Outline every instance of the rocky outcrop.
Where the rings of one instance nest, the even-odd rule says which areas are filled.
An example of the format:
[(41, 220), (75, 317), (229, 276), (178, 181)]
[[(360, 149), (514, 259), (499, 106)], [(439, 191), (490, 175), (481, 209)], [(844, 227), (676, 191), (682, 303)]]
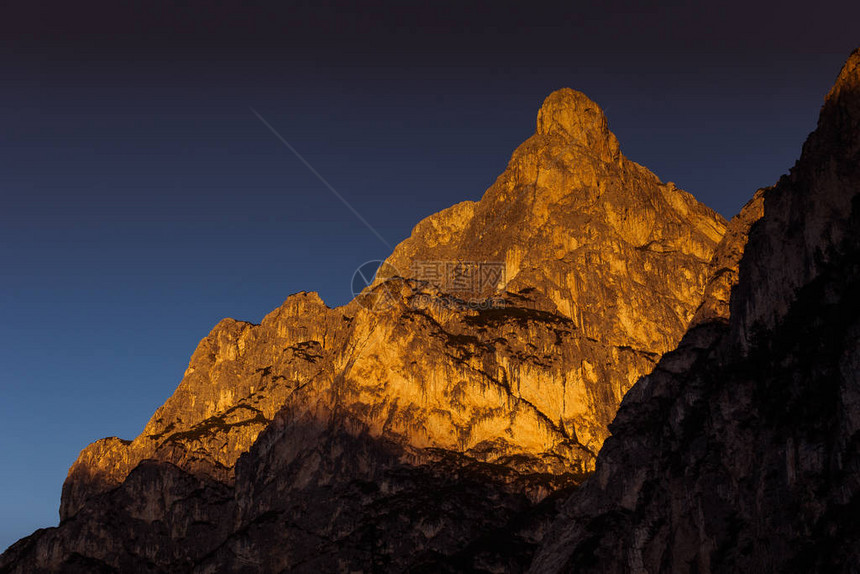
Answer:
[[(550, 95), (539, 112), (536, 133), (516, 150), (508, 167), (480, 202), (460, 204), (424, 220), (394, 252), (376, 282), (349, 305), (331, 310), (313, 292), (293, 295), (257, 325), (225, 319), (200, 343), (178, 388), (132, 442), (106, 438), (86, 448), (70, 471), (63, 489), (60, 528), (44, 530), (12, 547), (0, 561), (0, 571), (70, 570), (238, 571), (462, 570), (517, 571), (524, 568), (561, 495), (590, 472), (616, 410), (627, 389), (679, 340), (702, 301), (710, 259), (726, 228), (721, 217), (623, 156), (600, 108), (580, 92), (561, 90)], [(449, 263), (461, 270), (488, 268), (493, 273), (466, 286), (446, 282)], [(443, 264), (445, 274), (429, 276), (419, 271)]]
[[(508, 169), (479, 203), (461, 204), (423, 221), (388, 260), (404, 276), (410, 276), (420, 262), (505, 262), (499, 282), (465, 293), (420, 276), (414, 282), (391, 278), (345, 308), (330, 309), (314, 294), (295, 295), (257, 325), (224, 319), (199, 346), (177, 391), (155, 414), (140, 436), (129, 444), (111, 438), (93, 444), (82, 453), (66, 481), (61, 517), (70, 518), (90, 495), (116, 486), (140, 460), (156, 459), (230, 483), (235, 463), (294, 392), (308, 402), (339, 403), (356, 413), (375, 436), (394, 435), (411, 446), (443, 448), (487, 460), (527, 453), (532, 470), (558, 473), (588, 471), (623, 394), (680, 337), (701, 299), (709, 257), (725, 229), (721, 218), (686, 194), (623, 157), (600, 109), (580, 92), (561, 90), (550, 95), (539, 112), (537, 133), (515, 152)], [(385, 308), (376, 308), (363, 299), (392, 295)], [(493, 296), (495, 308), (469, 305)]]
[(753, 197), (729, 223), (724, 236), (714, 253), (708, 268), (707, 280), (702, 300), (691, 322), (691, 327), (712, 322), (728, 322), (730, 315), (730, 300), (732, 289), (737, 285), (740, 262), (743, 256), (751, 226), (759, 220), (763, 214), (765, 189), (757, 191)]
[(582, 94), (566, 88), (549, 95), (539, 113), (537, 132), (515, 151), (507, 169), (486, 192), (480, 203), (464, 202), (420, 221), (409, 238), (399, 245), (387, 261), (400, 275), (415, 276), (427, 262), (504, 262), (505, 276), (499, 283), (466, 292), (472, 296), (488, 295), (498, 286), (514, 292), (527, 288), (540, 290), (586, 336), (612, 347), (624, 346), (659, 354), (675, 347), (701, 299), (708, 263), (726, 228), (721, 217), (672, 184), (663, 184), (654, 174), (623, 156), (599, 106)]
[[(715, 257), (716, 269), (695, 324), (677, 349), (664, 355), (653, 372), (637, 383), (625, 397), (598, 460), (595, 474), (567, 501), (530, 569), (535, 573), (570, 572), (631, 573), (680, 572), (856, 572), (860, 559), (860, 528), (856, 519), (860, 502), (860, 245), (860, 51), (853, 52), (823, 105), (817, 129), (809, 138), (795, 167), (773, 187), (761, 192), (732, 223)], [(728, 306), (724, 295), (736, 277)]]
[(300, 293), (290, 297), (281, 307), (271, 313), (258, 325), (226, 319), (221, 321), (198, 346), (177, 390), (155, 413), (139, 436), (130, 442), (113, 438), (97, 441), (85, 449), (74, 464), (64, 485), (60, 512), (61, 520), (70, 519), (89, 499), (119, 485), (132, 469), (143, 460), (153, 459), (169, 462), (195, 475), (205, 476), (230, 484), (233, 479), (233, 469), (238, 457), (249, 449), (258, 435), (270, 422), (294, 390), (317, 379), (332, 379), (335, 367), (323, 352), (323, 345), (337, 346), (343, 324), (348, 319), (329, 310), (315, 293)]

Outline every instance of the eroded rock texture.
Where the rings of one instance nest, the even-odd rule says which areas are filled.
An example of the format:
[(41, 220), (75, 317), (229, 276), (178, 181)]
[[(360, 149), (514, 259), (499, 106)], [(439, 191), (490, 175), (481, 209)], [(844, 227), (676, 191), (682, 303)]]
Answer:
[[(596, 473), (567, 501), (530, 570), (535, 573), (570, 572), (631, 573), (682, 572), (857, 572), (860, 555), (860, 353), (860, 51), (854, 51), (823, 105), (817, 129), (809, 138), (795, 167), (773, 187), (762, 191), (731, 224), (714, 260), (718, 262), (700, 315), (676, 351), (664, 355), (654, 372), (635, 385), (625, 398), (598, 459)], [(725, 301), (726, 288), (736, 281), (728, 306)]]
[[(133, 441), (107, 438), (86, 447), (70, 471), (63, 490), (60, 527), (39, 532), (10, 549), (0, 563), (8, 572), (44, 569), (191, 571), (401, 571), (407, 569), (517, 571), (524, 568), (560, 496), (590, 472), (624, 392), (679, 341), (701, 302), (711, 257), (726, 228), (723, 218), (623, 156), (600, 108), (583, 94), (567, 89), (550, 94), (538, 114), (537, 132), (515, 151), (508, 167), (480, 202), (459, 204), (421, 222), (388, 260), (399, 272), (382, 278), (353, 303), (331, 310), (313, 292), (294, 295), (257, 325), (225, 319), (200, 343), (178, 388)], [(412, 272), (420, 261), (453, 262), (505, 262), (505, 272), (499, 281), (462, 294)]]
[[(795, 168), (774, 187), (760, 191), (726, 227), (720, 217), (622, 155), (600, 109), (581, 93), (564, 89), (550, 95), (539, 112), (536, 133), (516, 150), (507, 169), (479, 202), (459, 204), (422, 221), (388, 259), (390, 271), (351, 304), (331, 310), (312, 292), (294, 295), (257, 325), (225, 319), (201, 342), (179, 387), (133, 442), (106, 438), (84, 449), (64, 485), (60, 525), (19, 541), (0, 558), (0, 572), (139, 572), (621, 572), (850, 571), (860, 561), (858, 428), (860, 424), (860, 136), (860, 52), (844, 67)], [(463, 292), (429, 281), (419, 272), (429, 262), (505, 262), (504, 277)]]

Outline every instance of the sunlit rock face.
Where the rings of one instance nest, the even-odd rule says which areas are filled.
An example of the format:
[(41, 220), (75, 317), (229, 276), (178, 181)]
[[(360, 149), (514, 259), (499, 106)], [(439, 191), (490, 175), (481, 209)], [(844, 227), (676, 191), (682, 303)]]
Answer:
[(823, 105), (816, 131), (808, 138), (799, 161), (774, 187), (762, 190), (728, 226), (728, 232), (717, 250), (705, 298), (692, 326), (677, 349), (664, 355), (654, 372), (641, 380), (626, 394), (591, 478), (567, 502), (532, 565), (533, 573), (778, 572), (855, 572), (860, 561), (860, 530), (856, 512), (860, 506), (860, 212), (860, 49), (849, 58)]
[[(351, 304), (331, 310), (314, 292), (293, 295), (257, 325), (225, 319), (200, 343), (179, 386), (133, 442), (104, 438), (83, 450), (63, 488), (60, 528), (22, 542), (3, 559), (20, 567), (71, 565), (81, 556), (106, 569), (148, 564), (173, 571), (358, 571), (481, 567), (491, 572), (523, 569), (561, 494), (590, 473), (624, 393), (678, 342), (702, 303), (714, 250), (726, 231), (723, 219), (689, 195), (624, 157), (601, 109), (583, 94), (567, 89), (551, 93), (539, 112), (536, 133), (515, 151), (508, 167), (480, 201), (459, 204), (423, 220), (389, 258), (387, 272)], [(465, 291), (417, 272), (427, 263), (502, 263), (503, 274)], [(132, 523), (148, 533), (128, 546), (87, 542), (102, 520), (125, 533)], [(155, 500), (145, 481), (157, 474), (177, 500)], [(507, 541), (503, 549), (481, 546), (482, 536), (491, 531)], [(212, 503), (189, 500), (201, 490), (214, 493)]]
[(71, 517), (90, 493), (118, 484), (139, 461), (151, 458), (168, 461), (188, 471), (230, 483), (236, 461), (287, 402), (303, 401), (310, 412), (319, 404), (348, 410), (372, 436), (383, 436), (417, 448), (441, 448), (532, 472), (589, 472), (623, 394), (668, 349), (676, 344), (700, 303), (710, 258), (725, 229), (723, 218), (623, 156), (601, 109), (583, 94), (566, 88), (549, 95), (538, 114), (537, 133), (515, 151), (509, 166), (480, 202), (458, 205), (423, 220), (387, 261), (406, 278), (421, 261), (505, 262), (501, 281), (471, 295), (496, 297), (505, 308), (478, 309), (457, 301), (429, 282), (393, 280), (382, 289), (395, 295), (390, 307), (368, 310), (359, 302), (329, 310), (316, 294), (296, 294), (257, 325), (225, 319), (201, 342), (179, 387), (129, 446), (110, 438), (87, 447), (71, 471), (65, 489), (61, 516)]
[(514, 293), (524, 288), (536, 288), (551, 300), (560, 314), (570, 318), (583, 336), (592, 338), (609, 347), (626, 347), (659, 354), (675, 346), (701, 300), (708, 263), (726, 228), (722, 218), (670, 183), (664, 185), (653, 173), (624, 157), (600, 107), (578, 91), (563, 89), (550, 94), (539, 112), (537, 132), (515, 151), (507, 169), (477, 203), (462, 203), (420, 221), (409, 238), (397, 247), (388, 261), (402, 276), (415, 276), (416, 268), (428, 260), (505, 262), (505, 283), (501, 286)]

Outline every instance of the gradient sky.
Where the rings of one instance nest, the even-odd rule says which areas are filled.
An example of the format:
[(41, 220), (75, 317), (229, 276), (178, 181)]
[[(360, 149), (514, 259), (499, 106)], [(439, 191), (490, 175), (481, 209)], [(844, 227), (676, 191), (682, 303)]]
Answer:
[(56, 524), (61, 485), (68, 468), (84, 445), (104, 436), (134, 437), (176, 386), (198, 341), (224, 316), (256, 322), (294, 291), (317, 290), (330, 306), (349, 300), (352, 271), (366, 260), (384, 258), (391, 250), (368, 230), (252, 115), (255, 108), (393, 245), (404, 239), (419, 219), (459, 201), (478, 198), (504, 168), (514, 148), (533, 133), (536, 112), (548, 92), (566, 85), (583, 91), (603, 107), (626, 155), (730, 218), (759, 186), (770, 185), (792, 165), (844, 58), (860, 43), (857, 2), (776, 3), (714, 2), (691, 9), (682, 1), (649, 8), (638, 2), (567, 3), (565, 8), (532, 2), (245, 2), (243, 9), (230, 2), (31, 2), (0, 8), (0, 524), (0, 549), (39, 527)]

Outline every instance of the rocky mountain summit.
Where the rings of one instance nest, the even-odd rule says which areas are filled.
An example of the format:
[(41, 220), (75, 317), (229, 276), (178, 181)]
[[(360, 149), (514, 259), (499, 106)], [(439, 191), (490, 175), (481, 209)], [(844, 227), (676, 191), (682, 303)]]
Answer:
[[(41, 532), (11, 548), (3, 563), (18, 570), (87, 564), (101, 568), (191, 570), (246, 565), (252, 571), (301, 567), (338, 571), (374, 556), (391, 570), (446, 561), (493, 528), (500, 528), (547, 496), (579, 483), (590, 470), (625, 391), (679, 341), (702, 299), (712, 252), (724, 234), (725, 220), (689, 195), (625, 158), (599, 107), (581, 93), (566, 88), (549, 95), (539, 112), (536, 133), (515, 151), (508, 167), (480, 202), (462, 203), (423, 220), (393, 254), (374, 285), (347, 306), (331, 309), (314, 293), (294, 294), (258, 325), (225, 319), (200, 343), (178, 388), (132, 442), (108, 437), (87, 447), (72, 467), (63, 489), (60, 527)], [(491, 281), (470, 282), (465, 290), (447, 281), (451, 267), (492, 269)], [(279, 525), (257, 543), (260, 522)], [(371, 525), (380, 548), (366, 542)], [(442, 265), (441, 275), (421, 272)], [(104, 531), (104, 520), (118, 526)]]
[[(626, 395), (597, 462), (597, 471), (565, 504), (530, 570), (537, 573), (568, 572), (858, 572), (860, 565), (860, 308), (860, 49), (849, 58), (823, 105), (816, 131), (811, 134), (795, 167), (774, 186), (761, 191), (733, 221), (715, 256), (716, 303), (708, 303), (677, 349), (664, 355), (654, 371), (636, 384)], [(723, 303), (726, 287), (735, 283), (728, 306)]]
[(515, 572), (844, 571), (857, 562), (858, 420), (860, 405), (860, 324), (857, 312), (860, 163), (860, 52), (843, 69), (796, 167), (774, 187), (760, 191), (731, 223), (623, 156), (600, 107), (576, 90), (551, 93), (538, 113), (536, 133), (518, 147), (505, 171), (478, 202), (464, 202), (427, 218), (395, 249), (370, 287), (344, 307), (330, 308), (313, 292), (292, 295), (258, 325), (225, 319), (197, 346), (181, 384), (133, 441), (107, 438), (84, 448), (64, 484), (59, 527), (36, 531), (0, 556), (0, 572)]

